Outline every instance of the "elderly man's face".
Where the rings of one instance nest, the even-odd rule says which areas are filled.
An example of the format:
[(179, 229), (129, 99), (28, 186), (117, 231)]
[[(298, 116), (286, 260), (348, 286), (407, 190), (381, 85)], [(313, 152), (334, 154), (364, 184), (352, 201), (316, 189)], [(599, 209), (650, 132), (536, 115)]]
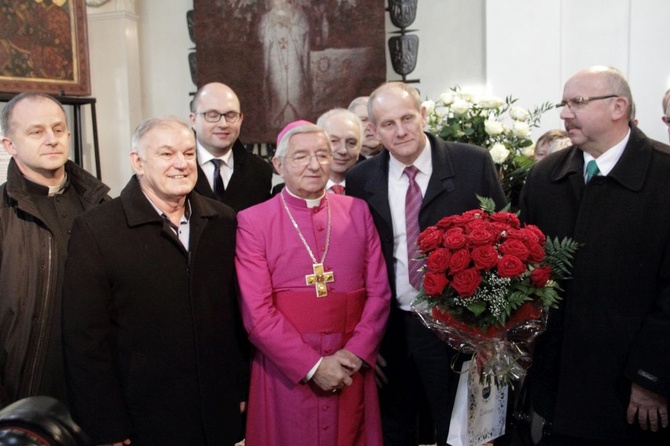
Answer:
[(331, 173), (344, 176), (357, 162), (361, 146), (361, 134), (359, 124), (341, 115), (336, 114), (329, 117), (322, 126), (323, 130), (328, 134), (333, 151), (333, 158), (331, 166)]
[(193, 134), (188, 128), (175, 124), (170, 124), (153, 128), (145, 134), (139, 144), (138, 152), (131, 152), (131, 160), (134, 170), (138, 177), (143, 190), (153, 199), (169, 202), (181, 200), (195, 187), (197, 176), (195, 141)]
[(21, 101), (16, 104), (11, 115), (11, 125), (9, 134), (2, 137), (2, 143), (5, 149), (14, 159), (23, 175), (35, 182), (46, 185), (54, 185), (63, 178), (65, 164), (69, 156), (70, 133), (67, 128), (66, 118), (61, 108), (56, 103), (49, 99), (40, 97), (32, 97)]
[[(223, 84), (214, 83), (206, 86), (197, 103), (195, 112), (190, 115), (191, 124), (196, 133), (198, 140), (207, 151), (216, 157), (221, 156), (229, 151), (239, 136), (244, 116), (240, 112), (240, 104), (238, 98), (232, 90)], [(208, 122), (208, 111), (212, 121), (219, 117), (217, 122)]]
[(321, 132), (296, 134), (290, 137), (288, 150), (283, 158), (274, 158), (273, 163), (275, 168), (283, 178), (289, 191), (298, 196), (305, 199), (312, 199), (319, 198), (323, 193), (330, 174), (332, 152), (325, 134)]
[(381, 149), (381, 142), (375, 135), (369, 124), (367, 105), (367, 103), (358, 105), (351, 110), (351, 111), (360, 118), (364, 126), (364, 139), (362, 143), (361, 153), (365, 156), (369, 156), (376, 155)]
[(418, 158), (426, 143), (426, 137), (422, 130), (425, 125), (425, 108), (418, 109), (409, 93), (399, 88), (390, 86), (377, 93), (373, 104), (372, 113), (370, 117), (374, 132), (388, 151), (398, 160), (406, 165), (410, 165)]
[[(593, 155), (607, 149), (609, 135), (613, 127), (612, 120), (616, 98), (616, 97), (590, 101), (580, 104), (565, 105), (561, 110), (560, 115), (564, 122), (565, 128), (573, 145), (579, 146), (584, 151)], [(606, 96), (613, 93), (602, 80), (602, 76), (597, 73), (578, 73), (566, 82), (564, 89), (563, 101), (569, 101), (579, 97), (589, 97)]]

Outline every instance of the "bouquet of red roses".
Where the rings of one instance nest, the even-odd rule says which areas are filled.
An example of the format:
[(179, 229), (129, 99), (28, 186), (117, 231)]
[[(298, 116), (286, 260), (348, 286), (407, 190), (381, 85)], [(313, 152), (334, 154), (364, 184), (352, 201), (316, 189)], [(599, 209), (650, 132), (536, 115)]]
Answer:
[(525, 348), (545, 327), (547, 308), (558, 306), (560, 288), (557, 280), (568, 277), (572, 258), (578, 247), (577, 243), (567, 238), (562, 240), (546, 238), (540, 229), (532, 225), (521, 226), (517, 215), (508, 211), (494, 212), (496, 204), (490, 199), (478, 197), (483, 208), (443, 218), (434, 226), (429, 227), (420, 234), (418, 245), (425, 259), (423, 286), (413, 305), (425, 324), (457, 350), (467, 353), (474, 353), (482, 381), (495, 380), (497, 385), (509, 383), (524, 376), (531, 357)]

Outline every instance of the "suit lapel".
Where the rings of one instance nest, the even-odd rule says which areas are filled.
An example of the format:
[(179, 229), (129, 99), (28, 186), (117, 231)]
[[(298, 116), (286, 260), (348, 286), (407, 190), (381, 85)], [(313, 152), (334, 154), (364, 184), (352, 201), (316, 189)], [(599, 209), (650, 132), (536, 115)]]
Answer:
[(432, 172), (422, 204), (422, 209), (427, 206), (442, 193), (446, 193), (454, 190), (453, 180), (454, 172), (452, 164), (450, 160), (448, 152), (443, 142), (435, 138), (430, 134), (426, 134), (429, 139), (431, 144)]
[(388, 173), (389, 153), (385, 151), (370, 161), (373, 167), (370, 171), (365, 184), (365, 194), (368, 204), (382, 219), (388, 226), (389, 231), (392, 233), (393, 228), (388, 195)]

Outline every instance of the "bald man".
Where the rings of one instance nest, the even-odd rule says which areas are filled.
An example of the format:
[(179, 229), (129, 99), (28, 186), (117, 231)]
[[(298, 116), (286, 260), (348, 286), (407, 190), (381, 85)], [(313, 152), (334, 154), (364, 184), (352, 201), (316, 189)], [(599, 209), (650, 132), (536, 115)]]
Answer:
[(260, 157), (247, 151), (239, 139), (240, 132), (244, 117), (241, 111), (240, 102), (234, 91), (225, 84), (213, 82), (202, 86), (196, 93), (191, 105), (190, 121), (197, 140), (198, 178), (195, 190), (202, 195), (217, 199), (238, 211), (262, 202), (270, 197), (272, 178), (272, 167)]

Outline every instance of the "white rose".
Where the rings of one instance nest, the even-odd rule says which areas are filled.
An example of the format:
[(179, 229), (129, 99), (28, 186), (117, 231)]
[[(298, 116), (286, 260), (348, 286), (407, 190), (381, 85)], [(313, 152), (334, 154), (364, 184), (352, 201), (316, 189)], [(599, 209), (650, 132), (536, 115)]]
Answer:
[(432, 114), (435, 110), (435, 102), (431, 100), (427, 100), (422, 103), (422, 107), (424, 107), (428, 115)]
[(454, 115), (458, 116), (462, 115), (466, 113), (470, 110), (471, 104), (468, 102), (464, 100), (460, 99), (455, 99), (450, 108), (454, 114)]
[(527, 121), (530, 116), (529, 112), (525, 109), (520, 107), (515, 106), (510, 108), (509, 113), (512, 118), (517, 121)]
[(498, 108), (505, 102), (500, 98), (492, 96), (491, 96), (489, 97), (485, 97), (481, 98), (478, 102), (478, 104), (481, 108), (488, 109), (493, 109)]
[(530, 128), (528, 124), (524, 122), (518, 121), (517, 121), (513, 123), (512, 132), (516, 137), (521, 138), (528, 138), (530, 134)]
[(475, 97), (474, 93), (463, 91), (460, 92), (460, 97), (461, 99), (470, 103), (474, 103), (475, 101)]
[(524, 148), (523, 149), (522, 154), (527, 157), (532, 158), (534, 157), (535, 148), (535, 144), (532, 144), (528, 146)]
[(510, 151), (501, 143), (494, 143), (492, 147), (491, 147), (489, 151), (494, 163), (498, 164), (502, 164), (506, 160), (510, 153)]
[(439, 98), (442, 103), (447, 106), (452, 104), (454, 102), (455, 98), (455, 93), (452, 91), (449, 91), (442, 93)]
[(494, 120), (486, 120), (485, 123), (485, 131), (488, 135), (492, 136), (496, 136), (504, 132), (503, 124), (498, 121)]

